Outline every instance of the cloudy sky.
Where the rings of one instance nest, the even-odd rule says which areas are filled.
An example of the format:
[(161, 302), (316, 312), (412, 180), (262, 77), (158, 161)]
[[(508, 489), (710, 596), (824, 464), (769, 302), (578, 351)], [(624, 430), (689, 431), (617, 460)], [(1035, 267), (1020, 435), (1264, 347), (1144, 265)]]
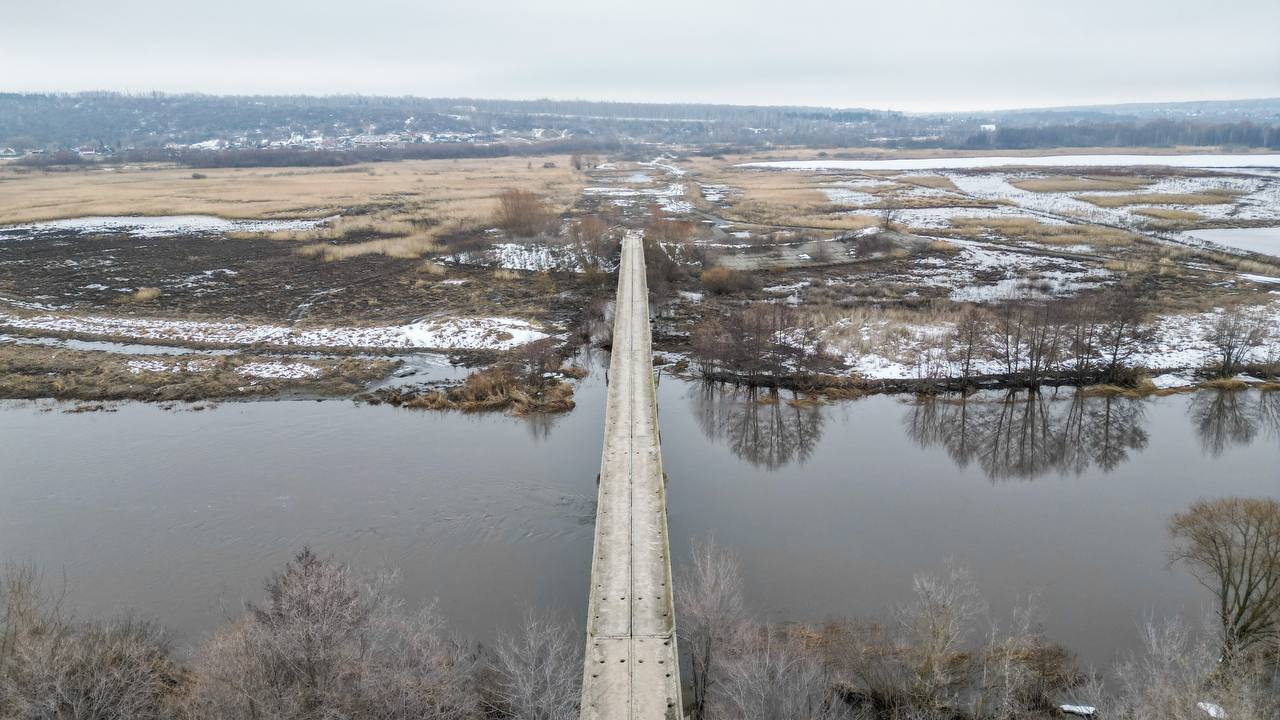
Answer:
[(0, 15), (0, 91), (92, 90), (239, 93), (367, 94), (787, 104), (932, 110), (960, 110), (1124, 102), (1280, 96), (1280, 0), (966, 0), (879, 0), (573, 0), (454, 2), (435, 0), (143, 0), (5, 0)]

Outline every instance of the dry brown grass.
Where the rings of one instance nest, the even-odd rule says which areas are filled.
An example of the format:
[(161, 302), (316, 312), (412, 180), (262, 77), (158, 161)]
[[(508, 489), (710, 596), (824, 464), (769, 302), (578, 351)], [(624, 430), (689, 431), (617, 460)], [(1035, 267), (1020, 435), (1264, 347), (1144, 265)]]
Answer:
[(447, 274), (448, 270), (445, 266), (435, 262), (425, 262), (417, 267), (417, 272), (428, 275), (437, 276), (442, 276)]
[(1199, 193), (1154, 193), (1118, 195), (1082, 195), (1077, 198), (1100, 207), (1111, 208), (1133, 205), (1202, 205), (1225, 204), (1233, 202), (1239, 193), (1226, 190), (1207, 190)]
[(1132, 211), (1136, 214), (1158, 220), (1180, 222), (1195, 222), (1204, 219), (1203, 215), (1192, 211), (1170, 208), (1150, 207), (1152, 208), (1139, 208)]
[(1032, 192), (1114, 191), (1130, 190), (1150, 185), (1151, 179), (1134, 176), (1091, 177), (1087, 176), (1046, 176), (1048, 177), (1033, 178), (1011, 181), (1011, 185), (1022, 190)]
[(806, 173), (737, 170), (730, 168), (722, 168), (725, 174), (703, 175), (700, 180), (732, 185), (741, 192), (727, 199), (727, 206), (719, 212), (725, 219), (741, 223), (774, 226), (831, 230), (856, 230), (877, 225), (877, 219), (860, 215), (848, 214), (836, 204), (831, 203), (819, 187), (820, 178)]
[(949, 177), (933, 175), (919, 176), (903, 175), (894, 178), (897, 182), (936, 189), (952, 191), (958, 191), (958, 189)]
[(1231, 391), (1241, 391), (1249, 389), (1249, 384), (1245, 381), (1233, 378), (1216, 378), (1200, 383), (1200, 387), (1218, 390)]
[(1096, 247), (1113, 247), (1131, 244), (1140, 237), (1127, 231), (1102, 226), (1082, 224), (1054, 225), (1045, 224), (1031, 218), (954, 218), (952, 222), (962, 235), (978, 236), (988, 232), (995, 233), (1011, 240), (1025, 240), (1048, 245), (1090, 245)]
[(493, 211), (499, 192), (511, 187), (540, 192), (551, 204), (564, 207), (575, 200), (585, 178), (569, 167), (568, 158), (555, 157), (556, 168), (545, 168), (524, 158), (410, 161), (338, 168), (203, 169), (206, 179), (192, 181), (189, 169), (157, 164), (119, 168), (98, 168), (52, 173), (0, 166), (0, 224), (26, 222), (93, 215), (122, 215), (208, 214), (229, 218), (326, 217), (350, 208), (416, 208), (425, 216), (445, 218), (456, 216), (484, 217)]
[(716, 266), (702, 271), (699, 277), (700, 284), (707, 292), (718, 295), (731, 293), (750, 288), (754, 283), (753, 278), (746, 273), (726, 267)]
[(348, 244), (337, 245), (320, 242), (305, 244), (295, 251), (303, 257), (317, 257), (327, 262), (347, 259), (364, 255), (379, 254), (391, 257), (407, 259), (419, 258), (426, 254), (441, 251), (444, 247), (429, 234), (419, 233), (407, 237), (383, 238)]
[(1109, 259), (1104, 261), (1103, 266), (1108, 271), (1125, 274), (1146, 273), (1169, 276), (1179, 274), (1179, 265), (1169, 257), (1161, 257), (1153, 260), (1129, 258), (1131, 259)]
[(151, 287), (139, 288), (139, 289), (128, 295), (120, 298), (117, 302), (128, 303), (146, 302), (157, 299), (161, 294), (160, 288)]
[[(571, 168), (567, 158), (554, 158), (557, 167), (545, 168), (524, 158), (410, 161), (340, 168), (252, 169), (209, 169), (200, 181), (191, 180), (189, 169), (160, 165), (50, 173), (0, 168), (0, 224), (95, 215), (145, 215), (206, 214), (235, 219), (297, 217), (327, 217), (357, 210), (318, 230), (261, 234), (239, 233), (234, 237), (261, 237), (310, 243), (301, 252), (333, 261), (374, 252), (399, 257), (417, 257), (436, 249), (434, 240), (449, 234), (480, 230), (492, 220), (501, 193), (509, 189), (538, 193), (551, 214), (561, 213), (575, 203), (585, 178)], [(330, 241), (354, 241), (335, 246)]]
[(865, 306), (842, 308), (831, 306), (802, 306), (798, 309), (801, 319), (822, 328), (822, 339), (840, 354), (862, 354), (875, 353), (909, 364), (914, 363), (914, 355), (920, 343), (916, 335), (922, 327), (931, 328), (923, 333), (930, 336), (947, 333), (959, 321), (962, 311), (959, 307), (948, 304), (939, 304), (920, 309)]
[(471, 373), (460, 386), (439, 390), (431, 390), (403, 397), (393, 394), (382, 395), (379, 400), (411, 408), (434, 410), (459, 410), (465, 412), (476, 412), (508, 409), (515, 414), (564, 412), (574, 408), (573, 386), (564, 382), (549, 382), (535, 387), (505, 368), (493, 367)]
[(1228, 258), (1228, 263), (1237, 270), (1241, 272), (1256, 274), (1267, 274), (1274, 275), (1280, 271), (1280, 263), (1274, 263), (1262, 262), (1246, 258), (1239, 258), (1232, 256)]

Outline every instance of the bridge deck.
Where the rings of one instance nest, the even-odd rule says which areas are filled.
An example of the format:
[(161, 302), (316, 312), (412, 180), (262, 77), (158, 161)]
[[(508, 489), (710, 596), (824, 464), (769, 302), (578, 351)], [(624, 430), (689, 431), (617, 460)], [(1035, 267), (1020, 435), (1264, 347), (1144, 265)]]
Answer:
[(615, 313), (591, 581), (581, 715), (584, 720), (659, 720), (682, 717), (664, 487), (653, 378), (648, 298), (643, 251), (639, 234), (630, 231), (623, 240)]

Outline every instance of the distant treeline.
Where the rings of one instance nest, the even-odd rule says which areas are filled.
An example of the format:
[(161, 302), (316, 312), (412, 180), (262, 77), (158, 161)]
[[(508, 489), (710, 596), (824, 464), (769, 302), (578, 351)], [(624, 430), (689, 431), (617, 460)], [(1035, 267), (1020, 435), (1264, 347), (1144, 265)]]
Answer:
[[(601, 154), (619, 152), (622, 146), (615, 141), (597, 141), (590, 139), (569, 139), (535, 143), (449, 144), (416, 144), (397, 147), (344, 150), (313, 150), (288, 148), (238, 149), (221, 151), (159, 148), (126, 150), (99, 159), (104, 163), (174, 162), (194, 168), (305, 167), (339, 167), (363, 163), (418, 159), (450, 159), (556, 155), (579, 153)], [(72, 151), (28, 155), (15, 162), (22, 166), (40, 168), (81, 165), (90, 162)]]
[[(305, 164), (339, 164), (402, 157), (471, 157), (568, 151), (597, 152), (611, 144), (679, 144), (719, 152), (777, 146), (923, 148), (972, 148), (1229, 146), (1280, 149), (1280, 100), (1214, 104), (1209, 110), (1169, 104), (1168, 117), (1160, 118), (1148, 107), (1141, 116), (1075, 109), (1024, 112), (914, 115), (881, 110), (691, 104), (614, 103), (546, 100), (486, 100), (463, 98), (155, 95), (135, 96), (106, 93), (56, 94), (0, 94), (0, 146), (48, 153), (84, 147), (102, 153), (146, 153), (218, 139), (233, 147), (213, 158), (192, 150), (178, 150), (183, 161), (205, 164), (275, 164), (281, 157)], [(345, 149), (344, 156), (279, 149), (286, 141), (320, 137), (332, 140), (369, 133), (402, 135), (410, 144), (455, 146), (381, 150)], [(548, 150), (543, 138), (584, 145)], [(442, 132), (457, 143), (430, 143)], [(49, 158), (32, 160), (32, 164), (53, 164)], [(521, 149), (522, 141), (539, 149)]]
[(1114, 122), (1046, 125), (1039, 127), (999, 127), (993, 132), (972, 133), (963, 143), (963, 147), (978, 148), (1094, 147), (1236, 146), (1242, 147), (1280, 149), (1280, 125), (1265, 125), (1252, 122), (1203, 122), (1162, 120), (1139, 123)]

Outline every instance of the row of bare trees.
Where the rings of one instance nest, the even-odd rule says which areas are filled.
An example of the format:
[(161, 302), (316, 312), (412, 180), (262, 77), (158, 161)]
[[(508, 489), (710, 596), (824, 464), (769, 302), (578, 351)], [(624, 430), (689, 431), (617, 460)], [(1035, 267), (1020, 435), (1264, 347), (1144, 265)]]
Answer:
[[(1233, 720), (1275, 718), (1280, 706), (1280, 503), (1271, 498), (1225, 498), (1197, 502), (1170, 520), (1171, 562), (1187, 568), (1216, 598), (1216, 622), (1199, 633), (1179, 623), (1147, 625), (1143, 651), (1117, 666), (1109, 686), (1079, 669), (1068, 651), (1044, 638), (1031, 596), (1003, 627), (989, 621), (984, 601), (966, 570), (955, 565), (914, 578), (912, 599), (896, 610), (890, 623), (833, 621), (821, 626), (773, 625), (754, 619), (745, 602), (739, 561), (710, 540), (697, 540), (677, 577), (675, 597), (687, 687), (685, 710), (693, 720), (935, 720), (1028, 720), (1053, 716), (1065, 701), (1107, 720), (1202, 719), (1206, 704)], [(360, 578), (348, 567), (304, 550), (268, 581), (264, 600), (247, 607), (182, 661), (156, 625), (129, 616), (105, 621), (75, 621), (31, 568), (10, 568), (0, 583), (0, 718), (7, 720), (311, 719), (316, 718), (569, 720), (578, 716), (583, 638), (566, 625), (533, 613), (489, 649), (449, 636), (433, 607), (411, 610), (391, 592), (395, 575)]]
[[(1026, 387), (1037, 388), (1052, 376), (1064, 376), (1080, 385), (1087, 382), (1126, 383), (1132, 379), (1132, 359), (1156, 331), (1149, 319), (1148, 303), (1136, 292), (1123, 286), (1103, 293), (1064, 301), (1005, 301), (989, 312), (977, 306), (967, 308), (950, 340), (962, 378), (968, 379), (974, 376), (975, 360), (984, 356), (997, 360), (1006, 376), (1020, 379)], [(1186, 339), (1206, 341), (1213, 349), (1213, 359), (1205, 369), (1219, 377), (1229, 377), (1264, 359), (1257, 356), (1273, 333), (1268, 316), (1258, 308), (1234, 307), (1220, 310), (1201, 336)]]
[(677, 612), (689, 686), (686, 707), (693, 720), (752, 719), (1018, 720), (1061, 716), (1063, 704), (1076, 714), (1109, 720), (1202, 720), (1207, 717), (1259, 720), (1280, 716), (1280, 503), (1273, 499), (1227, 498), (1197, 502), (1170, 520), (1172, 562), (1188, 567), (1217, 600), (1217, 621), (1199, 630), (1179, 621), (1147, 622), (1142, 631), (1142, 650), (1124, 659), (1106, 678), (1079, 670), (1069, 651), (1044, 639), (1033, 596), (1024, 599), (1006, 626), (978, 630), (987, 608), (968, 572), (950, 563), (942, 573), (917, 575), (912, 600), (895, 611), (892, 624), (832, 621), (820, 627), (772, 626), (754, 620), (745, 604), (738, 560), (709, 540), (695, 541), (691, 559), (683, 568), (676, 583)]
[(916, 576), (913, 600), (895, 611), (893, 624), (834, 621), (818, 627), (774, 626), (754, 620), (744, 604), (737, 558), (708, 540), (695, 541), (692, 557), (679, 576), (676, 589), (677, 613), (690, 690), (686, 705), (693, 720), (748, 719), (835, 720), (845, 718), (1033, 718), (1056, 710), (1055, 697), (1084, 684), (1086, 679), (1065, 650), (1046, 641), (1037, 630), (1032, 600), (1007, 629), (992, 628), (982, 637), (976, 630), (987, 609), (967, 571), (949, 564), (944, 573)]
[[(1148, 304), (1132, 289), (1121, 287), (1094, 295), (1064, 300), (1008, 300), (989, 308), (972, 304), (961, 313), (950, 332), (926, 337), (916, 353), (916, 373), (919, 380), (972, 383), (984, 377), (1001, 379), (1006, 386), (1036, 389), (1047, 383), (1083, 385), (1096, 383), (1131, 384), (1135, 379), (1135, 357), (1153, 339), (1156, 329), (1149, 317)], [(694, 329), (691, 339), (693, 353), (704, 377), (770, 385), (783, 376), (793, 378), (828, 370), (834, 365), (814, 319), (779, 303), (759, 303), (705, 316)], [(1250, 367), (1274, 373), (1280, 362), (1266, 359), (1260, 351), (1270, 338), (1280, 339), (1268, 316), (1258, 310), (1238, 307), (1221, 310), (1200, 336), (1187, 341), (1205, 341), (1213, 350), (1213, 359), (1205, 370), (1219, 377), (1230, 377)]]
[(133, 618), (77, 622), (67, 616), (57, 595), (47, 592), (35, 570), (12, 567), (0, 583), (0, 718), (7, 720), (267, 720), (341, 718), (388, 720), (478, 720), (482, 719), (567, 720), (577, 717), (582, 647), (580, 635), (554, 619), (530, 613), (517, 630), (503, 634), (491, 649), (448, 636), (435, 608), (408, 609), (392, 592), (393, 574), (361, 579), (348, 567), (305, 550), (267, 583), (265, 600), (250, 606), (200, 645), (186, 662), (179, 658), (156, 625)]
[(791, 306), (779, 303), (759, 303), (734, 309), (721, 316), (707, 316), (694, 329), (690, 341), (700, 371), (704, 378), (715, 379), (735, 378), (753, 386), (770, 384), (781, 377), (806, 378), (829, 370), (835, 363), (821, 339), (820, 327), (810, 318), (805, 317)]
[(1140, 296), (1122, 287), (1103, 294), (1064, 301), (1032, 300), (1004, 301), (990, 311), (978, 306), (970, 306), (962, 315), (951, 337), (952, 351), (960, 377), (967, 380), (976, 376), (979, 361), (986, 359), (996, 360), (1004, 376), (1036, 389), (1052, 375), (1064, 375), (1079, 383), (1096, 381), (1116, 383), (1126, 381), (1130, 360), (1151, 333), (1145, 321), (1145, 308)]

